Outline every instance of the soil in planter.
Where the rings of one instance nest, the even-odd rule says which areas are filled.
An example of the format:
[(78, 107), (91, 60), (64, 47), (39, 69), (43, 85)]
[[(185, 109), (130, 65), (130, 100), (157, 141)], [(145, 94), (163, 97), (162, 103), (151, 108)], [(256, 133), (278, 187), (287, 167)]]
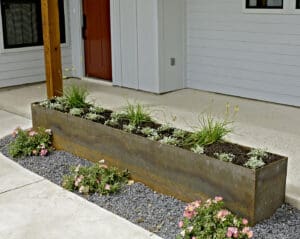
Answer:
[[(232, 163), (243, 166), (247, 162), (249, 158), (248, 154), (251, 149), (237, 144), (221, 141), (223, 142), (217, 142), (210, 145), (204, 147), (204, 154), (208, 156), (216, 158), (215, 153), (229, 153), (235, 155), (235, 157)], [(111, 119), (111, 114), (114, 112), (110, 110), (105, 110), (102, 114), (98, 114), (104, 117), (95, 122), (103, 124), (107, 121)], [(269, 164), (278, 160), (282, 159), (282, 157), (274, 154), (268, 153), (267, 157), (263, 158), (264, 163)], [(158, 123), (150, 121), (151, 122), (146, 122), (142, 123), (139, 127), (141, 129), (147, 127), (152, 128), (156, 130), (163, 125)], [(118, 125), (114, 126), (109, 126), (120, 130), (124, 130), (124, 125), (128, 125), (130, 120), (124, 119), (118, 119)], [(160, 138), (169, 137), (173, 135), (175, 128), (170, 128), (159, 132)], [(183, 144), (183, 139), (178, 137), (179, 143), (178, 147), (188, 150), (191, 150)], [(133, 130), (132, 133), (143, 137), (147, 137), (140, 132), (140, 130)], [(188, 136), (191, 132), (186, 131), (185, 135)], [(88, 110), (84, 113), (88, 113)]]
[[(207, 156), (214, 157), (215, 159), (215, 153), (230, 153), (234, 155), (235, 155), (235, 157), (232, 162), (232, 163), (243, 166), (248, 160), (250, 156), (246, 155), (249, 153), (251, 149), (243, 146), (227, 142), (216, 142), (216, 143), (209, 145), (205, 147), (204, 152)], [(282, 158), (281, 156), (276, 155), (269, 153), (268, 153), (267, 157), (266, 157), (262, 160), (267, 164), (269, 164), (278, 160)]]

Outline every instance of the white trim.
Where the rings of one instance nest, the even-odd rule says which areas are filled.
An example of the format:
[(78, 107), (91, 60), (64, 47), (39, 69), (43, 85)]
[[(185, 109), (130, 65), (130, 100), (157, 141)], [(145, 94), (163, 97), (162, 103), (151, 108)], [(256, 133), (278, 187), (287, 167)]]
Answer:
[(283, 0), (283, 9), (260, 9), (250, 8), (246, 8), (246, 0), (242, 0), (242, 12), (246, 14), (271, 14), (282, 15), (293, 15), (300, 14), (300, 9), (296, 9), (296, 0)]
[[(44, 45), (27, 47), (15, 48), (10, 48), (8, 49), (4, 48), (4, 45), (3, 36), (4, 38), (3, 29), (1, 9), (1, 4), (0, 7), (0, 54), (5, 54), (22, 52), (37, 51), (41, 51), (44, 49)], [(65, 31), (66, 43), (63, 43), (61, 44), (61, 48), (69, 48), (70, 46), (70, 30), (69, 32), (70, 26), (69, 17), (69, 13), (68, 8), (69, 10), (68, 0), (66, 1), (64, 1), (64, 5), (65, 23)]]
[(82, 81), (86, 81), (89, 82), (103, 85), (108, 86), (113, 86), (113, 83), (110, 81), (108, 81), (101, 79), (90, 77), (82, 77), (82, 79), (81, 77)]

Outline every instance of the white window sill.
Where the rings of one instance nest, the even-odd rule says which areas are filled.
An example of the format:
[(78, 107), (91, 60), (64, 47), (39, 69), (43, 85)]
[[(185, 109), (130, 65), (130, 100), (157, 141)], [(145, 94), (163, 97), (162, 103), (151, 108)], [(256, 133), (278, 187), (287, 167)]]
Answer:
[[(6, 49), (2, 48), (0, 51), (1, 54), (12, 53), (25, 52), (40, 51), (44, 50), (44, 47), (42, 46), (34, 46), (32, 47), (28, 47), (14, 48)], [(66, 48), (70, 47), (70, 44), (68, 43), (63, 43), (62, 45), (61, 43), (61, 48)]]
[(242, 12), (246, 14), (268, 14), (285, 15), (295, 15), (300, 14), (300, 9), (295, 9), (291, 10), (285, 9), (243, 9), (243, 11)]

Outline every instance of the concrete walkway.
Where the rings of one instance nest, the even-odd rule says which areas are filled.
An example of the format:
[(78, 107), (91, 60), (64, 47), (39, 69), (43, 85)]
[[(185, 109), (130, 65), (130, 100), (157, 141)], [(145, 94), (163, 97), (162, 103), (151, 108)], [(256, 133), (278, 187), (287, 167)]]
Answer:
[[(300, 209), (300, 129), (299, 125), (300, 119), (300, 108), (293, 107), (246, 99), (217, 94), (188, 89), (178, 91), (162, 95), (158, 95), (122, 88), (109, 86), (93, 82), (74, 80), (67, 80), (64, 85), (76, 84), (84, 86), (90, 91), (90, 100), (95, 102), (101, 106), (113, 109), (119, 109), (125, 106), (127, 100), (134, 100), (146, 104), (157, 119), (163, 122), (169, 122), (178, 127), (188, 129), (192, 126), (197, 125), (198, 113), (208, 111), (217, 116), (221, 116), (227, 102), (233, 105), (239, 105), (240, 111), (235, 123), (235, 132), (228, 139), (234, 142), (245, 145), (254, 147), (265, 148), (272, 152), (288, 156), (289, 160), (287, 186), (286, 201)], [(27, 118), (31, 118), (30, 109), (30, 103), (34, 101), (45, 99), (45, 84), (37, 84), (29, 86), (17, 87), (6, 89), (0, 89), (0, 108), (19, 114)]]
[[(69, 239), (94, 239), (98, 238), (105, 239), (123, 239), (127, 238), (136, 239), (160, 239), (157, 236), (81, 198), (74, 194), (69, 192), (41, 177), (27, 170), (0, 154), (0, 239), (56, 239), (60, 238)], [(0, 110), (0, 138), (11, 132), (15, 127), (20, 126), (24, 128), (30, 127), (31, 121), (25, 118)]]

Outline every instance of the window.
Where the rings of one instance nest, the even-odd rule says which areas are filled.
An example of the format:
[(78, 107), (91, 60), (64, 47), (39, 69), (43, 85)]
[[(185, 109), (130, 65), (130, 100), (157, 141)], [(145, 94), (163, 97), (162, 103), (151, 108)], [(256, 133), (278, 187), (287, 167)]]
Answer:
[[(1, 0), (1, 8), (2, 18), (3, 32), (4, 48), (8, 49), (11, 48), (16, 48), (34, 46), (38, 46), (43, 45), (42, 19), (41, 12), (41, 0)], [(66, 43), (65, 30), (64, 5), (64, 0), (59, 0), (60, 29), (61, 31), (61, 42)]]
[(300, 9), (300, 0), (296, 0), (296, 9)]
[(277, 9), (283, 9), (283, 0), (246, 0), (246, 8), (266, 9), (270, 8)]

